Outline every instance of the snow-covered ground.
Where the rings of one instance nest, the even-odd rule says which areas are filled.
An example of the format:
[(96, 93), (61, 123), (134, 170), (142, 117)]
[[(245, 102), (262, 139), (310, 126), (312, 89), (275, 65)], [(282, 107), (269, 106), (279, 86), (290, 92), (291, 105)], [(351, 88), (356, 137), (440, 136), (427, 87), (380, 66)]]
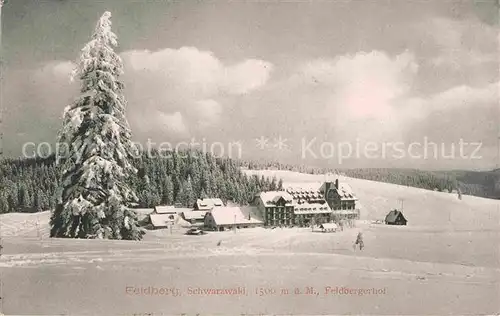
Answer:
[[(434, 228), (454, 230), (479, 230), (498, 229), (500, 225), (500, 200), (495, 200), (472, 196), (464, 195), (460, 201), (456, 194), (439, 192), (404, 186), (346, 177), (342, 177), (342, 181), (346, 181), (352, 188), (362, 207), (362, 219), (371, 220), (384, 219), (386, 214), (392, 209), (396, 208), (400, 209), (401, 203), (399, 199), (403, 199), (403, 210), (409, 226), (404, 230), (425, 229), (430, 229)], [(284, 180), (284, 185), (297, 183), (322, 182), (326, 179), (323, 175), (315, 175), (303, 174), (295, 172), (274, 170), (246, 170), (246, 174), (254, 174), (280, 178)]]
[(50, 211), (38, 213), (9, 213), (0, 215), (0, 237), (36, 237), (41, 236), (41, 238), (49, 236), (50, 228), (49, 230)]
[[(6, 214), (0, 216), (3, 250), (0, 265), (4, 314), (143, 314), (152, 313), (168, 315), (185, 313), (206, 315), (269, 314), (372, 314), (383, 315), (418, 314), (423, 315), (492, 314), (500, 312), (500, 258), (499, 201), (464, 196), (461, 201), (454, 195), (356, 179), (347, 179), (363, 205), (363, 221), (358, 222), (357, 227), (337, 233), (321, 233), (298, 228), (269, 230), (261, 228), (209, 233), (204, 236), (185, 236), (182, 229), (149, 231), (142, 242), (48, 239), (48, 213), (34, 214)], [(404, 198), (404, 212), (410, 226), (396, 227), (369, 224), (372, 219), (382, 219), (390, 209), (398, 206), (398, 198)], [(190, 295), (192, 289), (227, 288), (246, 287), (246, 295)], [(133, 296), (130, 287), (176, 288), (182, 296), (141, 294)], [(279, 171), (262, 171), (268, 175), (276, 173), (287, 182), (322, 181), (323, 177)], [(325, 294), (326, 286), (359, 289), (377, 288), (383, 294)], [(354, 251), (352, 245), (358, 231), (364, 231), (365, 249)], [(276, 289), (276, 293), (261, 296), (255, 293), (255, 288)], [(304, 294), (306, 287), (313, 287), (318, 294)], [(302, 294), (294, 293), (296, 287)]]

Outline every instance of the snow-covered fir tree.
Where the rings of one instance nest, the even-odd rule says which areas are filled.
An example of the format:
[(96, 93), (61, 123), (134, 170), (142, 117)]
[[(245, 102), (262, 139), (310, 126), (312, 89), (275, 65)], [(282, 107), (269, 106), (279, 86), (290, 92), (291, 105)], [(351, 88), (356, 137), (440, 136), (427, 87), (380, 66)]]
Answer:
[(68, 149), (61, 152), (62, 174), (62, 182), (59, 188), (57, 206), (51, 218), (51, 237), (122, 239), (139, 240), (145, 232), (139, 227), (136, 212), (127, 207), (138, 199), (129, 186), (127, 180), (129, 175), (137, 171), (131, 162), (137, 152), (131, 140), (131, 132), (125, 114), (126, 101), (123, 94), (124, 85), (118, 78), (123, 72), (122, 61), (113, 48), (117, 46), (117, 37), (111, 30), (111, 13), (105, 12), (99, 20), (91, 40), (82, 50), (81, 56), (73, 76), (81, 80), (81, 96), (72, 104), (65, 108), (63, 119), (63, 126), (59, 133), (59, 144), (68, 144)]

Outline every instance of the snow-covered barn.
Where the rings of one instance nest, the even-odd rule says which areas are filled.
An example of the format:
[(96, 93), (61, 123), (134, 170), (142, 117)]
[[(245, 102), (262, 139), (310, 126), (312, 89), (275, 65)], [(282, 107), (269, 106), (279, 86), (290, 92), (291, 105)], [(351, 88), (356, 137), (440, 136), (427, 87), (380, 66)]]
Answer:
[(240, 207), (216, 207), (206, 214), (204, 223), (206, 228), (218, 231), (223, 231), (227, 229), (236, 228), (249, 228), (254, 227), (263, 226), (263, 222), (252, 216), (252, 214), (245, 215)]

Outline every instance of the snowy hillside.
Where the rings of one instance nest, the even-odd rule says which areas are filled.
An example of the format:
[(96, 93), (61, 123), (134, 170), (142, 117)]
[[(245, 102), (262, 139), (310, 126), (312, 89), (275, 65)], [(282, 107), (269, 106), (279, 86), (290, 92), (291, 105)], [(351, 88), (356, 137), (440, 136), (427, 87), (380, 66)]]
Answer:
[[(359, 200), (362, 207), (362, 219), (371, 220), (384, 219), (386, 214), (392, 209), (401, 207), (400, 199), (403, 199), (404, 214), (408, 221), (409, 229), (417, 227), (436, 227), (460, 230), (471, 230), (498, 229), (500, 225), (500, 200), (496, 200), (464, 195), (460, 201), (455, 194), (438, 192), (386, 183), (343, 177), (342, 179), (350, 184)], [(245, 173), (275, 177), (283, 179), (285, 185), (304, 182), (316, 182), (320, 183), (326, 179), (323, 175), (312, 175), (288, 171), (272, 170), (245, 170)]]
[[(352, 187), (362, 206), (362, 219), (371, 220), (383, 219), (391, 209), (400, 207), (399, 199), (403, 199), (404, 214), (408, 221), (408, 226), (404, 230), (427, 229), (466, 230), (488, 230), (500, 228), (500, 200), (496, 200), (464, 195), (460, 201), (455, 194), (437, 192), (421, 189), (352, 178), (344, 178)], [(0, 236), (11, 236), (48, 237), (50, 211), (32, 214), (18, 213), (0, 214)], [(245, 170), (246, 173), (282, 178), (285, 186), (303, 182), (319, 182), (324, 181), (324, 176), (304, 174), (286, 171), (263, 170), (265, 171)]]
[[(363, 204), (363, 218), (380, 219), (390, 209), (398, 206), (398, 198), (404, 199), (404, 209), (410, 225), (399, 227), (358, 223), (358, 227), (333, 234), (313, 233), (309, 228), (273, 229), (260, 228), (221, 232), (210, 232), (204, 236), (185, 236), (182, 228), (148, 231), (143, 241), (83, 240), (48, 238), (49, 212), (34, 214), (0, 214), (0, 224), (3, 246), (0, 268), (5, 293), (9, 293), (9, 299), (4, 301), (4, 310), (24, 314), (65, 314), (70, 310), (83, 314), (120, 314), (140, 313), (146, 310), (159, 314), (167, 310), (169, 314), (198, 313), (197, 307), (203, 302), (202, 313), (236, 315), (243, 309), (249, 313), (328, 314), (383, 314), (390, 315), (417, 314), (464, 315), (491, 314), (498, 309), (499, 257), (498, 201), (466, 196), (461, 201), (454, 195), (356, 179), (347, 179)], [(387, 295), (375, 296), (292, 296), (288, 297), (251, 295), (238, 297), (212, 296), (189, 296), (186, 291), (191, 287), (226, 287), (245, 286), (250, 290), (263, 286), (274, 288), (314, 287), (320, 290), (328, 286), (342, 286), (387, 289)], [(133, 285), (172, 286), (182, 292), (183, 297), (134, 297), (124, 294), (125, 287)], [(264, 174), (282, 177), (285, 183), (320, 182), (322, 177), (279, 171), (259, 171)], [(353, 250), (352, 243), (360, 229), (364, 232), (365, 249), (361, 252)], [(29, 297), (31, 304), (24, 304), (23, 297)]]

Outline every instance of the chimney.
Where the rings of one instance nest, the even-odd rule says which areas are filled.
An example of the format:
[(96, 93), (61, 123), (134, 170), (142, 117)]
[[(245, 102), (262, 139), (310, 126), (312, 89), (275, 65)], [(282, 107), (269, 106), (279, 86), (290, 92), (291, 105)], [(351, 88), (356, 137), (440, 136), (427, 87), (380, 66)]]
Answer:
[(338, 177), (335, 181), (335, 185), (336, 189), (339, 189), (339, 182)]
[(331, 182), (328, 181), (328, 179), (325, 183), (325, 186), (323, 194), (324, 194), (324, 195), (325, 200), (328, 194), (328, 190), (329, 191), (331, 186)]

